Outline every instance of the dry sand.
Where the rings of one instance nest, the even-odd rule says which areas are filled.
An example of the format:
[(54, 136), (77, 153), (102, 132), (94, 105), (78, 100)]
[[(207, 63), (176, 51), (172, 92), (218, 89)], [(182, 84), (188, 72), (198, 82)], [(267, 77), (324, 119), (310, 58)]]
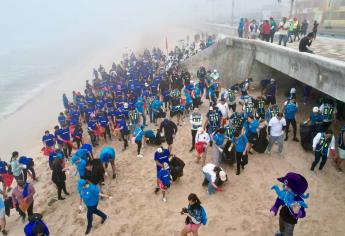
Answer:
[[(136, 145), (130, 145), (129, 150), (121, 153), (122, 143), (118, 141), (109, 142), (100, 144), (114, 146), (117, 151), (116, 161), (117, 171), (117, 180), (106, 179), (104, 191), (114, 197), (110, 200), (101, 200), (99, 206), (109, 217), (105, 225), (100, 225), (100, 219), (95, 215), (94, 220), (94, 225), (91, 235), (106, 235), (165, 236), (178, 235), (184, 224), (184, 216), (179, 215), (180, 209), (188, 204), (187, 198), (188, 194), (194, 192), (200, 197), (208, 215), (208, 224), (200, 228), (200, 235), (238, 236), (245, 235), (273, 235), (278, 228), (278, 217), (270, 218), (268, 214), (276, 196), (270, 189), (273, 184), (277, 184), (276, 178), (285, 175), (288, 171), (293, 171), (303, 174), (309, 182), (310, 199), (308, 201), (307, 217), (299, 221), (295, 229), (295, 235), (325, 235), (340, 236), (345, 234), (345, 226), (344, 222), (345, 210), (344, 175), (335, 171), (332, 160), (327, 163), (322, 174), (313, 175), (309, 170), (313, 157), (312, 153), (307, 153), (302, 149), (301, 145), (291, 141), (285, 142), (283, 156), (275, 154), (276, 146), (273, 150), (271, 155), (255, 154), (249, 156), (249, 163), (240, 175), (236, 177), (234, 168), (223, 165), (229, 177), (229, 181), (224, 187), (223, 192), (210, 196), (206, 193), (206, 189), (201, 186), (202, 180), (201, 166), (195, 163), (194, 153), (189, 153), (191, 143), (190, 126), (187, 118), (186, 124), (179, 128), (172, 152), (184, 160), (186, 164), (183, 177), (172, 185), (167, 195), (168, 202), (163, 204), (161, 194), (156, 195), (153, 193), (155, 185), (155, 164), (153, 160), (153, 153), (157, 147), (145, 146), (143, 150), (144, 156), (141, 160), (136, 158)], [(39, 157), (35, 160), (39, 181), (34, 184), (36, 190), (34, 211), (42, 213), (50, 229), (52, 235), (83, 235), (86, 228), (86, 212), (78, 213), (78, 195), (76, 191), (76, 184), (77, 178), (67, 177), (67, 189), (72, 194), (63, 201), (58, 201), (48, 206), (49, 202), (57, 196), (55, 185), (50, 181), (51, 173), (48, 167), (47, 158)], [(22, 235), (22, 225), (16, 212), (12, 211), (12, 216), (8, 220), (9, 235)], [(207, 161), (211, 161), (212, 148), (210, 148), (207, 157)], [(207, 104), (203, 104), (202, 111), (205, 115), (207, 108)], [(97, 155), (101, 147), (96, 150)]]

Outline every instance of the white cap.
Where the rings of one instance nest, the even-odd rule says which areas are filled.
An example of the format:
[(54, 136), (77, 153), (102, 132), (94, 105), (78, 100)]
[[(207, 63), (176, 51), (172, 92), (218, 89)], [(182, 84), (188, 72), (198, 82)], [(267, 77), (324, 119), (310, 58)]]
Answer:
[(296, 93), (296, 88), (291, 88), (290, 93)]
[(272, 82), (275, 82), (275, 79), (273, 78), (272, 77), (270, 81)]
[(319, 112), (319, 108), (318, 107), (314, 107), (313, 110), (313, 112), (316, 112), (314, 113)]
[(219, 174), (221, 181), (224, 181), (222, 182), (226, 181), (226, 174), (223, 170), (219, 172)]
[(204, 132), (204, 131), (203, 127), (199, 127), (197, 131), (198, 134), (200, 134)]
[(145, 87), (148, 87), (148, 83), (145, 82)]
[(213, 72), (216, 73), (217, 73), (217, 70), (215, 68)]
[(124, 108), (128, 108), (128, 103), (124, 103)]
[(162, 153), (163, 152), (163, 148), (161, 147), (160, 146), (157, 150), (158, 153)]
[(209, 108), (210, 111), (213, 111), (213, 107), (211, 105)]

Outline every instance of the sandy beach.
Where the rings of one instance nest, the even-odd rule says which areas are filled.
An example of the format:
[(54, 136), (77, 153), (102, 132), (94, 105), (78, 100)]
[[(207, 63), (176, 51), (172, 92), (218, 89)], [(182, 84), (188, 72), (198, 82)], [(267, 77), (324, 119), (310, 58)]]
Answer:
[[(344, 174), (335, 171), (333, 161), (329, 160), (322, 173), (312, 174), (309, 170), (314, 154), (305, 152), (299, 143), (291, 141), (285, 142), (283, 156), (277, 156), (275, 146), (271, 155), (255, 153), (249, 156), (249, 163), (240, 175), (236, 177), (234, 168), (223, 164), (230, 181), (223, 187), (224, 192), (209, 196), (201, 184), (203, 179), (200, 164), (196, 164), (194, 153), (189, 152), (191, 144), (190, 125), (187, 117), (184, 126), (180, 127), (173, 147), (173, 153), (185, 161), (184, 176), (172, 185), (167, 195), (168, 202), (163, 204), (160, 194), (154, 194), (156, 172), (153, 154), (157, 147), (144, 146), (142, 159), (136, 158), (136, 145), (131, 144), (127, 151), (121, 153), (122, 144), (118, 140), (103, 142), (95, 151), (96, 157), (102, 146), (113, 146), (117, 151), (116, 157), (117, 175), (116, 181), (106, 178), (104, 192), (112, 196), (112, 200), (102, 200), (99, 206), (110, 218), (102, 227), (99, 218), (94, 217), (94, 227), (91, 235), (177, 236), (184, 225), (184, 217), (179, 214), (181, 208), (187, 206), (187, 195), (193, 192), (199, 196), (208, 214), (208, 224), (200, 228), (200, 235), (219, 236), (273, 235), (278, 230), (278, 217), (269, 218), (269, 210), (277, 196), (270, 189), (272, 185), (277, 184), (276, 178), (283, 176), (290, 171), (298, 172), (306, 177), (309, 182), (310, 199), (308, 201), (307, 217), (299, 221), (295, 229), (295, 235), (336, 236), (344, 236), (345, 228), (343, 219), (345, 215), (345, 194), (342, 189), (345, 183)], [(0, 138), (4, 140), (2, 153), (8, 153), (18, 148), (20, 153), (31, 154), (35, 159), (35, 168), (40, 181), (33, 183), (37, 191), (35, 196), (34, 211), (42, 213), (52, 235), (83, 235), (86, 227), (86, 212), (78, 213), (79, 198), (76, 189), (77, 177), (68, 176), (66, 181), (67, 189), (71, 194), (65, 201), (53, 201), (56, 197), (56, 187), (51, 181), (51, 175), (46, 158), (39, 154), (41, 135), (45, 129), (53, 127), (57, 114), (62, 108), (61, 93), (83, 88), (84, 81), (91, 76), (91, 69), (102, 63), (107, 69), (111, 64), (113, 59), (119, 58), (123, 51), (123, 47), (102, 53), (94, 57), (90, 54), (90, 60), (81, 64), (72, 71), (64, 73), (63, 80), (51, 85), (51, 89), (45, 91), (6, 121), (0, 125), (0, 128), (14, 131), (21, 130), (22, 134), (2, 132)], [(165, 34), (158, 37), (158, 31), (153, 34), (147, 34), (142, 38), (132, 38), (128, 43), (129, 47), (138, 50), (148, 47), (156, 46), (165, 47)], [(12, 211), (7, 221), (9, 235), (23, 235), (23, 226), (16, 211)], [(186, 29), (169, 29), (167, 36), (171, 42), (194, 32)], [(27, 115), (33, 112), (47, 111), (43, 117)], [(212, 148), (209, 148), (206, 161), (211, 161)], [(207, 110), (207, 103), (204, 103), (201, 110), (204, 116)], [(62, 85), (66, 82), (70, 83), (69, 91)], [(253, 96), (258, 95), (259, 90), (253, 90)], [(157, 129), (151, 123), (150, 128)], [(44, 100), (48, 96), (49, 100)]]

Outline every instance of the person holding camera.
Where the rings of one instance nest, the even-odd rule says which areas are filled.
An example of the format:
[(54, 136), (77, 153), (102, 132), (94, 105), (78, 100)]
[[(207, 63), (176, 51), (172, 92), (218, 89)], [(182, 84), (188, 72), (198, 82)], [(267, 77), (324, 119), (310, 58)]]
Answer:
[(187, 236), (190, 232), (191, 234), (192, 232), (193, 236), (198, 236), (198, 231), (201, 226), (201, 224), (206, 225), (207, 219), (207, 217), (205, 209), (201, 206), (201, 202), (197, 196), (196, 194), (193, 193), (189, 194), (188, 199), (189, 203), (187, 207), (183, 208), (179, 214), (187, 216), (185, 220), (185, 226), (181, 232), (181, 236)]

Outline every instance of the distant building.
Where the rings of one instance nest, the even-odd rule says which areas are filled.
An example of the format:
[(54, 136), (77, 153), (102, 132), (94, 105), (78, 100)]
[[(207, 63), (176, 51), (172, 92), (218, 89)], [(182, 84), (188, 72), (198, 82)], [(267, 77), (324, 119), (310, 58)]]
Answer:
[(296, 0), (294, 8), (294, 16), (301, 20), (307, 19), (310, 23), (316, 20), (321, 23), (321, 27), (330, 28), (345, 28), (345, 0)]

